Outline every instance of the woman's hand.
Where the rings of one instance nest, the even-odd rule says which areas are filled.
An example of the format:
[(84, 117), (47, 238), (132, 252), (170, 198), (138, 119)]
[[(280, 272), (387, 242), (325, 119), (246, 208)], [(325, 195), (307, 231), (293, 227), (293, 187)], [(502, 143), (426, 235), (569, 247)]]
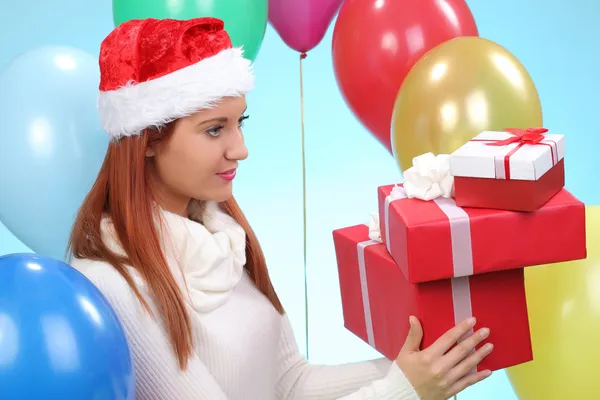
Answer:
[(410, 330), (405, 343), (396, 361), (415, 390), (422, 400), (445, 400), (489, 376), (492, 372), (488, 370), (471, 373), (480, 361), (492, 351), (493, 346), (489, 343), (474, 351), (475, 347), (482, 341), (489, 336), (489, 329), (483, 328), (453, 347), (475, 324), (475, 319), (473, 318), (464, 321), (447, 332), (428, 348), (420, 350), (423, 333), (420, 323), (416, 317), (410, 317)]

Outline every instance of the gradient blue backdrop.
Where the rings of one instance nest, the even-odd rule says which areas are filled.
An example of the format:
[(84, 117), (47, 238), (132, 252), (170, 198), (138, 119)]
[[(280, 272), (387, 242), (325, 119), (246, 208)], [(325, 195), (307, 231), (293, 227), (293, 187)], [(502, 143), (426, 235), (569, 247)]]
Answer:
[[(245, 133), (251, 156), (241, 167), (234, 191), (263, 243), (275, 284), (291, 317), (300, 346), (304, 349), (306, 320), (309, 326), (308, 357), (315, 363), (338, 363), (372, 358), (380, 356), (344, 329), (331, 233), (333, 229), (366, 221), (369, 213), (376, 210), (376, 186), (398, 181), (401, 177), (394, 161), (360, 124), (346, 106), (336, 86), (331, 61), (332, 26), (321, 45), (309, 53), (304, 65), (306, 113), (308, 194), (308, 319), (305, 311), (302, 251), (302, 203), (298, 66), (298, 55), (286, 47), (269, 26), (256, 64), (257, 88), (249, 98), (249, 119)], [(502, 44), (519, 58), (533, 77), (543, 102), (545, 125), (555, 132), (567, 134), (567, 188), (588, 204), (600, 204), (600, 192), (596, 176), (599, 129), (594, 118), (599, 108), (600, 79), (597, 74), (600, 57), (597, 43), (600, 38), (600, 2), (593, 0), (470, 0), (470, 4), (482, 36)], [(18, 54), (34, 47), (51, 44), (75, 46), (97, 56), (101, 39), (112, 29), (111, 0), (59, 0), (51, 2), (43, 0), (0, 0), (2, 23), (0, 27), (0, 68)], [(486, 381), (460, 394), (458, 399), (512, 400), (516, 398), (504, 372), (498, 372)], [(29, 250), (0, 223), (0, 255)]]

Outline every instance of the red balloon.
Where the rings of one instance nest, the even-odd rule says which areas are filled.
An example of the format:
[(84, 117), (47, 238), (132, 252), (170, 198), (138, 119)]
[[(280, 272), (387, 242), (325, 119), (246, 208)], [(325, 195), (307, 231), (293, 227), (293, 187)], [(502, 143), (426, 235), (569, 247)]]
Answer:
[(478, 30), (471, 11), (464, 0), (346, 0), (341, 8), (334, 28), (332, 49), (333, 55), (333, 65), (338, 85), (346, 101), (353, 112), (366, 127), (391, 153), (390, 130), (393, 107), (397, 94), (405, 77), (415, 63), (428, 51), (447, 40), (462, 36), (479, 36)]

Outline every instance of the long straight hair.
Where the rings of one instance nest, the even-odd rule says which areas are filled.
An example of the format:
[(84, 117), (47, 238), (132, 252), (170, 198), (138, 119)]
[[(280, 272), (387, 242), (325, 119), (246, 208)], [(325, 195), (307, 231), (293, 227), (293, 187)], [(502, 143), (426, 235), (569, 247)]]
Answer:
[[(185, 369), (193, 348), (191, 321), (185, 307), (182, 293), (172, 274), (161, 248), (155, 221), (154, 197), (151, 190), (149, 160), (145, 155), (149, 146), (169, 139), (173, 132), (173, 123), (160, 130), (148, 129), (139, 136), (125, 137), (110, 143), (104, 160), (94, 185), (83, 202), (74, 223), (69, 242), (69, 253), (76, 258), (98, 260), (108, 262), (120, 273), (147, 311), (151, 309), (136, 286), (127, 268), (132, 266), (144, 279), (159, 313), (164, 318), (164, 322), (181, 369)], [(281, 315), (284, 311), (269, 277), (263, 252), (255, 234), (234, 198), (222, 203), (222, 209), (232, 217), (244, 228), (246, 235), (246, 262), (245, 267), (258, 290), (264, 294)], [(126, 256), (121, 256), (110, 250), (102, 240), (101, 222), (104, 215), (110, 218), (121, 246)]]

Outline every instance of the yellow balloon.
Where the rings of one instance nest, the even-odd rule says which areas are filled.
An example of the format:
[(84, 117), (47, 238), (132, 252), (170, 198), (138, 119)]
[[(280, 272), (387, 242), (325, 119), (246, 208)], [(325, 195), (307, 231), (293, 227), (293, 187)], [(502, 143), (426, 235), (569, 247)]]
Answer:
[(391, 130), (391, 139), (394, 156), (401, 170), (411, 167), (413, 158), (424, 153), (449, 154), (484, 130), (503, 130), (507, 128), (542, 127), (542, 110), (537, 90), (527, 71), (513, 55), (496, 43), (479, 37), (460, 37), (443, 43), (432, 49), (414, 65), (401, 86), (394, 105)]
[(587, 259), (583, 260), (535, 267), (525, 269), (527, 297), (531, 332), (535, 360), (506, 370), (519, 400), (593, 400), (600, 399), (600, 206), (588, 206), (586, 209)]

